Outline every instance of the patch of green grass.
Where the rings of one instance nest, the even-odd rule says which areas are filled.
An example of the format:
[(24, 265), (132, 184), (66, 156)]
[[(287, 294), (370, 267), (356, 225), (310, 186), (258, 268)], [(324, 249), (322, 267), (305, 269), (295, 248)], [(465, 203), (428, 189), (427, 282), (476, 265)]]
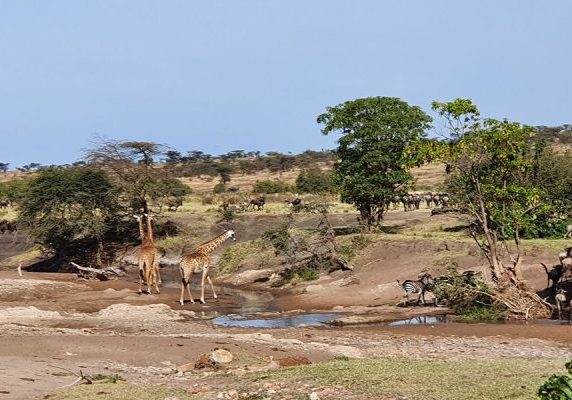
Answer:
[(290, 279), (290, 283), (295, 283), (301, 281), (310, 281), (317, 280), (319, 277), (319, 273), (315, 270), (305, 267), (304, 268), (298, 269), (293, 273), (291, 278)]
[(548, 250), (552, 252), (559, 253), (565, 248), (570, 246), (570, 239), (528, 239), (522, 241), (525, 248), (528, 249), (539, 248)]
[(199, 400), (199, 398), (191, 395), (184, 390), (165, 387), (124, 384), (104, 383), (106, 384), (82, 385), (76, 386), (56, 391), (43, 397), (44, 399), (55, 400), (75, 400), (79, 399), (86, 400), (130, 400), (134, 399), (141, 400), (155, 400), (160, 399), (175, 398), (179, 400)]
[(14, 265), (22, 263), (24, 265), (28, 264), (40, 257), (41, 257), (42, 253), (39, 248), (35, 248), (26, 252), (15, 255), (8, 258), (2, 261), (2, 264), (7, 265)]
[(294, 384), (301, 381), (322, 385), (342, 385), (352, 392), (374, 398), (383, 396), (404, 397), (413, 400), (498, 400), (505, 399), (518, 400), (533, 399), (539, 385), (552, 374), (562, 371), (562, 361), (494, 360), (475, 360), (453, 361), (376, 359), (361, 359), (348, 361), (336, 360), (329, 362), (282, 369), (268, 373), (264, 376), (254, 375), (248, 377), (253, 380), (290, 381)]
[(374, 242), (374, 238), (372, 235), (360, 234), (354, 234), (341, 236), (336, 237), (336, 243), (338, 248), (338, 252), (340, 256), (349, 262), (364, 249)]
[(217, 275), (221, 276), (224, 275), (236, 272), (245, 260), (250, 257), (254, 257), (258, 258), (266, 256), (274, 257), (266, 247), (262, 239), (256, 239), (256, 240), (239, 243), (237, 243), (232, 246), (225, 249), (218, 263)]
[(458, 258), (462, 257), (467, 255), (467, 249), (461, 249), (457, 250), (453, 250), (445, 251), (440, 253), (434, 258), (433, 262), (433, 266), (437, 271), (441, 272), (445, 272), (445, 269), (455, 264)]

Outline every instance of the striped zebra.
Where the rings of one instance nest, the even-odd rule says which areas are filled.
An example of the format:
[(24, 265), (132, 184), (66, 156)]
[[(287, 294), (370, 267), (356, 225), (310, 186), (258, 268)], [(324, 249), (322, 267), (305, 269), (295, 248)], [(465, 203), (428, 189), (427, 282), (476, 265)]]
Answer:
[(425, 300), (424, 296), (426, 291), (431, 291), (435, 283), (435, 281), (428, 272), (419, 275), (420, 279), (418, 280), (407, 280), (401, 283), (397, 279), (397, 283), (402, 287), (404, 294), (403, 296), (407, 298), (407, 302), (409, 302), (409, 295), (418, 293), (417, 304), (425, 305)]

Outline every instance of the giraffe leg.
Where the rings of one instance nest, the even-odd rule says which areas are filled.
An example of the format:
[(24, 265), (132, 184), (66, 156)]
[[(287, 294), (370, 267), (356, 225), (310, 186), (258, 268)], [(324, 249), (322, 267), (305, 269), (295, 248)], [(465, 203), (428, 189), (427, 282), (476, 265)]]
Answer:
[(152, 266), (150, 267), (148, 261), (145, 270), (146, 280), (146, 284), (147, 290), (145, 291), (149, 294), (152, 294), (151, 288), (152, 286)]
[(153, 281), (157, 294), (160, 294), (159, 286), (159, 281), (160, 277), (159, 272), (159, 265), (158, 258), (156, 255), (154, 258), (152, 269)]
[(140, 279), (139, 280), (139, 284), (138, 293), (140, 294), (142, 293), (142, 289), (144, 278), (145, 280), (144, 269), (144, 260), (141, 258), (140, 257), (139, 264), (139, 275)]
[(194, 304), (194, 300), (191, 293), (189, 286), (189, 281), (183, 277), (182, 280), (181, 292), (180, 303), (182, 305), (184, 305), (184, 298), (185, 288), (186, 288), (189, 295), (191, 304)]
[(205, 304), (204, 296), (204, 292), (205, 280), (208, 270), (208, 267), (204, 266), (206, 267), (203, 267), (201, 282), (201, 293), (200, 302), (203, 304)]
[(209, 275), (208, 274), (206, 278), (208, 282), (209, 283), (212, 290), (214, 299), (217, 299), (218, 298), (215, 292), (213, 284), (211, 279)]
[(162, 281), (160, 273), (160, 266), (159, 259), (157, 259), (156, 264), (155, 270), (157, 275), (158, 283), (158, 285), (162, 286)]

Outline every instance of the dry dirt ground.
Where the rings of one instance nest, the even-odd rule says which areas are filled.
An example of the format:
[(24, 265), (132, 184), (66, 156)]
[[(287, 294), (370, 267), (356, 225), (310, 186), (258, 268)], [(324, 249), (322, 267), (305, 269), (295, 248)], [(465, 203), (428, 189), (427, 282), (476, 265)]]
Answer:
[[(180, 305), (176, 267), (164, 267), (165, 284), (160, 295), (138, 295), (135, 278), (103, 282), (82, 280), (72, 274), (35, 273), (25, 272), (21, 276), (13, 269), (0, 273), (0, 399), (28, 399), (39, 398), (59, 387), (72, 383), (80, 369), (87, 374), (119, 374), (132, 383), (180, 387), (205, 399), (239, 398), (235, 391), (239, 377), (248, 371), (261, 371), (303, 357), (313, 363), (340, 357), (356, 358), (381, 357), (404, 359), (475, 360), (513, 359), (566, 361), (572, 358), (572, 326), (540, 323), (528, 324), (467, 324), (455, 323), (391, 326), (382, 323), (341, 327), (302, 327), (272, 330), (215, 326), (212, 317), (263, 311), (266, 318), (306, 311), (339, 313), (341, 318), (354, 318), (371, 323), (446, 312), (443, 308), (424, 307), (394, 307), (402, 300), (396, 281), (410, 278), (425, 269), (438, 273), (448, 261), (455, 258), (461, 269), (479, 269), (482, 262), (470, 241), (449, 236), (447, 229), (455, 230), (460, 221), (447, 215), (429, 219), (427, 209), (411, 213), (389, 213), (386, 222), (399, 232), (374, 242), (353, 261), (354, 271), (340, 271), (311, 282), (300, 283), (286, 291), (270, 291), (254, 285), (232, 287), (224, 280), (218, 281), (219, 299), (215, 301), (207, 289), (206, 304)], [(223, 371), (199, 370), (176, 374), (177, 365), (196, 362), (200, 354), (223, 347), (233, 352), (234, 360)], [(545, 283), (545, 275), (538, 265), (539, 261), (550, 261), (551, 254), (545, 250), (533, 248), (528, 251), (524, 272), (532, 286), (541, 289)], [(298, 387), (297, 392), (317, 391), (322, 399), (341, 398), (340, 389), (321, 387)], [(293, 390), (277, 385), (266, 388), (267, 398), (279, 399), (288, 398), (284, 391)], [(443, 227), (442, 236), (426, 231), (430, 223)]]

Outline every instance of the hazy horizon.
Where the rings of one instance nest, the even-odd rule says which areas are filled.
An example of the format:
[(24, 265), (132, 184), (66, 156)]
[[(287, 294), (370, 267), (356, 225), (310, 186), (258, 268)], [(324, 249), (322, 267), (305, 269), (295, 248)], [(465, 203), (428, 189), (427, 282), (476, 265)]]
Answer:
[(216, 156), (233, 150), (295, 152), (335, 148), (336, 135), (323, 136), (315, 118), (329, 106), (360, 97), (375, 96), (398, 97), (429, 112), (432, 100), (445, 101), (458, 97), (471, 98), (486, 117), (505, 118), (531, 125), (555, 126), (572, 123), (572, 77), (568, 69), (572, 61), (571, 26), (572, 2), (558, 0), (548, 3), (526, 0), (463, 2), (413, 0), (401, 2), (366, 0), (351, 2), (332, 0), (269, 2), (261, 0), (208, 2), (129, 0), (114, 2), (56, 0), (49, 2), (0, 1), (0, 50), (4, 56), (0, 68), (0, 91), (3, 100), (0, 109), (0, 162), (10, 163), (10, 170), (33, 161), (45, 165), (76, 162), (97, 134), (110, 139), (150, 141), (167, 144), (183, 154), (196, 149)]

